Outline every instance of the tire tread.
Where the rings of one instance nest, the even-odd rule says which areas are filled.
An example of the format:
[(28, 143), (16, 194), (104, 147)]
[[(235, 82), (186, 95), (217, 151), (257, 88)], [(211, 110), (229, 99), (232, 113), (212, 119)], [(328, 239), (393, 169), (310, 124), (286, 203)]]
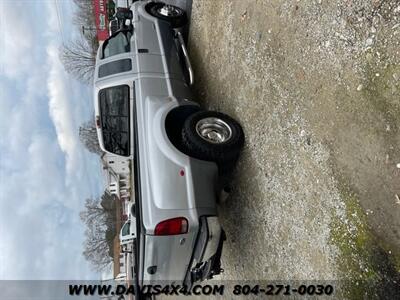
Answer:
[[(239, 155), (239, 154), (244, 142), (244, 134), (241, 125), (230, 117), (220, 112), (208, 111), (200, 111), (188, 117), (184, 124), (182, 131), (182, 143), (189, 153), (189, 155), (202, 160), (214, 161), (218, 163), (225, 163), (235, 161)], [(195, 127), (199, 120), (208, 117), (217, 117), (225, 121), (231, 126), (232, 132), (232, 138), (225, 143), (221, 144), (213, 144), (206, 141), (197, 134)]]

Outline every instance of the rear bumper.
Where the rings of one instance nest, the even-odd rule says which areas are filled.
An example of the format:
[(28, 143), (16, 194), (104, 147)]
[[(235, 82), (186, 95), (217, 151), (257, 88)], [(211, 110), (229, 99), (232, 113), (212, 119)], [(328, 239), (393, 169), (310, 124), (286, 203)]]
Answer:
[(210, 279), (215, 275), (217, 275), (222, 272), (220, 260), (221, 259), (223, 243), (225, 239), (225, 234), (219, 223), (218, 217), (201, 217), (199, 222), (200, 228), (196, 241), (193, 254), (185, 279), (185, 285), (190, 286), (197, 281), (202, 281), (206, 279)]

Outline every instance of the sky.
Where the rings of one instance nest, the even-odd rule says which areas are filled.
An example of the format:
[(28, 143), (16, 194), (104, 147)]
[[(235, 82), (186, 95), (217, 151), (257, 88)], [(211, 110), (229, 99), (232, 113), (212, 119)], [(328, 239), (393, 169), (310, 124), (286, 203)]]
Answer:
[(100, 275), (93, 271), (82, 255), (85, 228), (79, 217), (86, 198), (99, 196), (104, 188), (99, 160), (97, 156), (88, 152), (79, 141), (78, 128), (85, 121), (91, 118), (93, 111), (93, 104), (90, 86), (80, 84), (65, 72), (58, 53), (61, 44), (72, 39), (79, 31), (72, 26), (73, 2), (68, 0), (24, 0), (0, 0), (0, 117), (0, 279), (56, 279), (75, 280), (98, 279)]

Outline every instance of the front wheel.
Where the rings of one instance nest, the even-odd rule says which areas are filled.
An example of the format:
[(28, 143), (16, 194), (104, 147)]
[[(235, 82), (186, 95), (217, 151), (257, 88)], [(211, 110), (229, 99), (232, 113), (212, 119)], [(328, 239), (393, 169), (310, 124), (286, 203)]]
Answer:
[(181, 8), (176, 6), (163, 3), (151, 3), (151, 4), (148, 8), (149, 13), (155, 17), (156, 17), (162, 20), (169, 22), (173, 28), (178, 28), (184, 26), (187, 22), (187, 16), (185, 11)]
[(214, 161), (218, 163), (226, 163), (234, 161), (238, 156), (241, 148), (244, 142), (244, 134), (240, 124), (230, 117), (222, 113), (210, 111), (200, 111), (189, 116), (184, 123), (182, 131), (182, 142), (189, 155), (202, 160)]

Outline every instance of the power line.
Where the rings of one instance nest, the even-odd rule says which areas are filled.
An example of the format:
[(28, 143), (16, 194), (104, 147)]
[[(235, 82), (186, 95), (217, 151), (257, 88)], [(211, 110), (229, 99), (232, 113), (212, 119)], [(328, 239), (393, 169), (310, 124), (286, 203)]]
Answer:
[(55, 0), (54, 2), (55, 4), (56, 12), (58, 23), (58, 28), (61, 36), (62, 42), (65, 46), (66, 43), (65, 41), (64, 34), (62, 24), (62, 23), (59, 11), (59, 5), (58, 0)]

